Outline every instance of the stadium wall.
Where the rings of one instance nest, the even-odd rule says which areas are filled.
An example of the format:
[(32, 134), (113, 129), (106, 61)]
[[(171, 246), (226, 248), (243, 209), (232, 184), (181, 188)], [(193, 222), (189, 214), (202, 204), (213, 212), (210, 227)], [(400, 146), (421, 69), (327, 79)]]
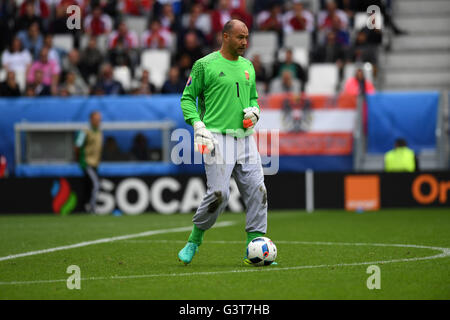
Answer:
[[(308, 207), (316, 209), (345, 209), (359, 212), (389, 208), (450, 207), (450, 172), (392, 173), (333, 173), (317, 172), (312, 174), (312, 178), (308, 184), (304, 173), (284, 173), (265, 177), (268, 199), (269, 210), (280, 209), (304, 209)], [(167, 176), (111, 177), (101, 179), (101, 190), (98, 196), (100, 214), (140, 214), (144, 212), (157, 212), (162, 214), (185, 213), (194, 212), (200, 203), (206, 190), (206, 183), (204, 175), (171, 175)], [(63, 215), (82, 211), (88, 195), (84, 179), (75, 177), (51, 177), (46, 178), (14, 178), (0, 179), (0, 213), (53, 213)], [(243, 212), (245, 208), (236, 185), (233, 181), (227, 210), (235, 212)], [(307, 204), (307, 192), (312, 194), (313, 203)]]

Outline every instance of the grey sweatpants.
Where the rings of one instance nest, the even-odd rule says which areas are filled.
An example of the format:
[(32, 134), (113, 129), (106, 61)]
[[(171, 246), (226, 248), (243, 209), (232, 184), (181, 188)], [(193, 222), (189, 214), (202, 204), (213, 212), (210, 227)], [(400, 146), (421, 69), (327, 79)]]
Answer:
[(260, 158), (254, 138), (250, 136), (243, 138), (235, 138), (232, 136), (213, 133), (218, 142), (213, 152), (204, 156), (205, 169), (207, 180), (207, 191), (193, 218), (193, 222), (199, 229), (206, 230), (212, 227), (220, 213), (222, 213), (227, 205), (228, 198), (230, 193), (230, 178), (233, 177), (237, 185), (246, 208), (246, 231), (266, 233), (267, 227), (267, 194), (264, 182), (264, 176)]

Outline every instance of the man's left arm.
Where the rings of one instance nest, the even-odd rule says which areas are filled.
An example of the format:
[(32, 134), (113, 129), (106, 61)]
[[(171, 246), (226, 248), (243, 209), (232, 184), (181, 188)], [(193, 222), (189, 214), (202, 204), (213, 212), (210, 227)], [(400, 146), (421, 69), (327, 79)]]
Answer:
[(243, 110), (244, 114), (243, 126), (247, 129), (253, 129), (259, 119), (260, 115), (260, 108), (257, 101), (258, 97), (256, 88), (255, 71), (251, 63), (251, 69), (252, 73), (250, 76), (251, 85), (250, 86), (250, 97), (249, 106)]

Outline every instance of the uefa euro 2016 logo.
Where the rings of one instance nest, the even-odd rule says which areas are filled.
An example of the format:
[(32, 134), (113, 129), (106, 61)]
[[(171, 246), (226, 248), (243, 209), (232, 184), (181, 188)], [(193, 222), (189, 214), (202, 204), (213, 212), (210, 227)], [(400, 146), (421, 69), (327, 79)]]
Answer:
[(55, 214), (66, 215), (72, 212), (75, 208), (77, 204), (77, 195), (71, 190), (71, 186), (65, 178), (61, 178), (54, 181), (51, 190), (51, 194), (53, 198), (52, 205), (52, 209)]

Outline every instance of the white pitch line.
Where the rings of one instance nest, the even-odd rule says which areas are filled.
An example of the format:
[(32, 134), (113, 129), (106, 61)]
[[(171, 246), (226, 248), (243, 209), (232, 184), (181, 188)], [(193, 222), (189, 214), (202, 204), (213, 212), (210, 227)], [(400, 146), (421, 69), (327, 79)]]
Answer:
[[(88, 246), (103, 243), (107, 243), (116, 241), (125, 240), (141, 237), (152, 236), (152, 235), (168, 233), (181, 232), (188, 231), (192, 230), (192, 225), (188, 227), (183, 227), (167, 229), (153, 230), (148, 231), (139, 233), (113, 237), (108, 238), (104, 238), (91, 241), (87, 241), (69, 245), (46, 249), (16, 254), (0, 257), (0, 261), (3, 261), (15, 259), (23, 257), (65, 250), (66, 250)], [(232, 221), (223, 221), (215, 224), (214, 227), (228, 227), (236, 223)]]
[[(376, 261), (347, 263), (329, 264), (286, 267), (279, 267), (273, 266), (261, 268), (251, 268), (251, 266), (241, 269), (207, 272), (175, 273), (137, 275), (102, 277), (93, 277), (83, 278), (80, 280), (105, 280), (128, 279), (136, 279), (162, 277), (171, 277), (209, 275), (237, 273), (258, 272), (283, 271), (320, 268), (342, 267), (378, 264), (382, 264), (428, 260), (443, 258), (450, 256), (450, 248), (407, 244), (393, 244), (371, 243), (356, 243), (322, 242), (290, 241), (277, 241), (277, 243), (296, 244), (327, 245), (341, 245), (394, 247), (417, 248), (441, 251), (441, 253), (431, 256), (408, 258), (397, 259)], [(49, 283), (66, 282), (67, 279), (52, 279), (48, 280), (20, 281), (0, 282), (0, 285), (19, 285), (30, 284)], [(218, 243), (222, 244), (227, 243), (242, 243), (242, 241), (208, 241), (204, 243)], [(172, 242), (172, 240), (149, 240), (153, 242)]]

